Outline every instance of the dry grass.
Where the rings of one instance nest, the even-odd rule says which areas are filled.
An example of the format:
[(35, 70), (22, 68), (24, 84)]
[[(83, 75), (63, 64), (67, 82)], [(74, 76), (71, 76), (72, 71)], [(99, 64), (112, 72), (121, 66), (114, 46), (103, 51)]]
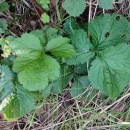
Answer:
[[(121, 97), (116, 100), (112, 101), (108, 98), (104, 97), (100, 92), (96, 91), (91, 87), (88, 91), (87, 89), (87, 95), (80, 101), (71, 98), (67, 88), (61, 95), (60, 95), (55, 96), (53, 95), (46, 101), (44, 107), (38, 110), (27, 115), (18, 121), (17, 122), (13, 122), (5, 121), (1, 115), (0, 122), (0, 130), (130, 130), (130, 87), (127, 87), (127, 88), (124, 92)], [(27, 28), (25, 24), (24, 23), (26, 22), (20, 22), (21, 16), (23, 20), (27, 20), (25, 14), (29, 11), (30, 11), (26, 5), (31, 3), (34, 6), (29, 0), (15, 0), (17, 1), (16, 10), (19, 11), (15, 14), (18, 16), (18, 20), (15, 22), (18, 23), (13, 26), (15, 27), (11, 29), (10, 32), (13, 35), (19, 35), (23, 32), (26, 32), (37, 27), (35, 24), (39, 24), (40, 27), (40, 25), (38, 21), (33, 21), (33, 26), (31, 25), (32, 19), (29, 21), (29, 25)], [(98, 8), (98, 3), (94, 0), (87, 0), (87, 4), (89, 5), (86, 11), (85, 10), (85, 15), (81, 16), (81, 19), (85, 19), (85, 16), (87, 16), (87, 21), (91, 21), (94, 17), (98, 15), (107, 12), (105, 11), (103, 10)], [(108, 12), (112, 13), (114, 12), (122, 14), (128, 18), (129, 21), (130, 16), (129, 12), (130, 8), (130, 1), (128, 0), (124, 0), (122, 4), (118, 4), (117, 2), (114, 3), (115, 9)], [(60, 27), (60, 22), (56, 20), (56, 14), (54, 14), (52, 18), (53, 24)], [(62, 16), (65, 16), (64, 12), (61, 12)], [(21, 12), (22, 9), (25, 12)]]
[(8, 121), (1, 121), (0, 125), (0, 129), (3, 130), (129, 130), (130, 128), (130, 108), (129, 110), (130, 102), (130, 87), (128, 87), (125, 91), (121, 97), (114, 101), (112, 101), (108, 98), (105, 97), (98, 92), (91, 88), (87, 91), (87, 95), (80, 101), (71, 98), (67, 90), (64, 91), (63, 94), (58, 97), (51, 97), (45, 103), (44, 107), (26, 116), (20, 120), (12, 123)]

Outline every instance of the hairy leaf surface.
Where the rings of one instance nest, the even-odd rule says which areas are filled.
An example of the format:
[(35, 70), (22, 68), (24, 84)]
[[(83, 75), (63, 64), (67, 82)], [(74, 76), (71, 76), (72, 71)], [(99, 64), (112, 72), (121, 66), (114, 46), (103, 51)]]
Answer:
[(25, 54), (18, 57), (16, 59), (14, 62), (13, 68), (14, 72), (17, 72), (18, 74), (18, 78), (21, 84), (23, 84), (23, 87), (28, 90), (30, 91), (34, 91), (41, 90), (45, 89), (48, 84), (49, 81), (52, 81), (58, 78), (59, 76), (60, 70), (59, 72), (60, 67), (59, 63), (54, 59), (49, 56), (46, 55), (41, 52), (32, 52), (34, 53), (30, 53), (27, 55)]
[(98, 48), (106, 46), (115, 45), (121, 43), (127, 43), (129, 41), (130, 37), (130, 24), (125, 17), (122, 16), (117, 14), (107, 14), (100, 16), (91, 21), (88, 25), (88, 29), (92, 38), (92, 42), (95, 48), (96, 47), (100, 47)]
[(70, 44), (68, 43), (70, 43), (70, 39), (59, 36), (59, 37), (51, 39), (47, 44), (46, 47), (46, 51), (50, 51), (53, 55), (63, 57), (63, 58), (66, 57), (73, 57), (75, 55), (75, 51), (73, 46)]
[(28, 53), (32, 51), (44, 50), (43, 49), (43, 47), (41, 43), (40, 42), (39, 38), (37, 37), (33, 34), (24, 33), (20, 38), (16, 38), (10, 43), (12, 50), (13, 51), (17, 54), (21, 54)]
[(68, 65), (76, 65), (81, 63), (82, 64), (86, 62), (95, 55), (95, 53), (90, 51), (89, 48), (90, 50), (90, 43), (88, 39), (87, 34), (84, 30), (80, 29), (76, 30), (75, 30), (71, 37), (72, 41), (72, 45), (75, 47), (76, 51), (76, 56), (70, 59), (67, 59), (66, 62)]
[(113, 46), (105, 49), (105, 50), (101, 52), (100, 56), (96, 58), (92, 64), (92, 65), (91, 69), (90, 67), (89, 78), (91, 82), (93, 87), (99, 90), (106, 95), (111, 97), (113, 99), (117, 97), (124, 89), (129, 82), (130, 80), (130, 46), (125, 44), (120, 44), (114, 47)]

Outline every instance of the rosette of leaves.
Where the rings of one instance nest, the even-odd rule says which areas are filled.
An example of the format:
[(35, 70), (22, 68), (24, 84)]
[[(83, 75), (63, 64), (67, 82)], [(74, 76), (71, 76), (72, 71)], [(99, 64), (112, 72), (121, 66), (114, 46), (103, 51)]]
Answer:
[(59, 77), (60, 73), (60, 65), (57, 60), (53, 57), (67, 58), (72, 57), (76, 54), (75, 53), (74, 47), (70, 44), (70, 40), (66, 37), (58, 36), (55, 29), (51, 28), (52, 29), (48, 29), (46, 33), (39, 30), (36, 31), (31, 33), (27, 33), (23, 34), (20, 38), (16, 38), (10, 43), (12, 50), (12, 52), (16, 54), (17, 56), (16, 60), (14, 61), (13, 70), (15, 72), (18, 74), (18, 79), (25, 89), (32, 91), (42, 90), (46, 88), (49, 82), (56, 80)]
[[(124, 89), (128, 84), (130, 80), (129, 78), (130, 76), (130, 45), (128, 44), (130, 37), (130, 25), (126, 18), (120, 15), (116, 14), (105, 14), (97, 17), (88, 24), (88, 32), (87, 32), (82, 29), (78, 29), (72, 28), (74, 29), (72, 34), (70, 35), (72, 44), (75, 47), (76, 53), (75, 57), (66, 60), (67, 65), (73, 65), (75, 66), (81, 64), (87, 63), (86, 68), (88, 72), (88, 77), (90, 81), (92, 86), (96, 89), (101, 91), (104, 94), (108, 96), (112, 99), (114, 99), (119, 96)], [(68, 29), (69, 27), (64, 26)], [(72, 94), (72, 89), (71, 92)]]
[[(16, 120), (23, 116), (27, 113), (38, 108), (43, 105), (43, 102), (39, 102), (42, 100), (48, 97), (50, 94), (52, 87), (51, 83), (56, 81), (60, 84), (62, 84), (63, 79), (62, 81), (61, 75), (67, 72), (68, 75), (68, 71), (67, 66), (64, 72), (61, 71), (62, 69), (59, 62), (63, 58), (69, 58), (74, 56), (75, 55), (75, 51), (73, 45), (70, 44), (70, 39), (59, 35), (57, 30), (53, 28), (50, 28), (45, 31), (39, 30), (34, 31), (30, 33), (26, 33), (24, 34), (20, 37), (9, 40), (8, 45), (10, 45), (12, 52), (12, 54), (16, 57), (13, 61), (12, 71), (7, 67), (9, 66), (2, 65), (0, 69), (1, 69), (1, 78), (0, 95), (1, 101), (3, 100), (2, 104), (1, 104), (0, 108), (3, 112), (6, 119), (11, 120)], [(70, 77), (67, 81), (66, 79), (66, 86), (70, 80)], [(4, 61), (3, 64), (6, 64), (6, 61)], [(6, 42), (2, 43), (6, 45)], [(16, 75), (13, 78), (12, 75)], [(64, 79), (66, 78), (63, 75)], [(38, 103), (35, 102), (37, 101)]]

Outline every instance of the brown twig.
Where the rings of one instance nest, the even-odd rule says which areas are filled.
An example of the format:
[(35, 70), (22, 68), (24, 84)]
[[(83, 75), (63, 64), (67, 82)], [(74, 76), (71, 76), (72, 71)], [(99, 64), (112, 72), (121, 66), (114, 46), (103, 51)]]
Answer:
[(34, 0), (32, 0), (32, 2), (38, 10), (40, 14), (44, 13), (44, 11), (42, 7)]

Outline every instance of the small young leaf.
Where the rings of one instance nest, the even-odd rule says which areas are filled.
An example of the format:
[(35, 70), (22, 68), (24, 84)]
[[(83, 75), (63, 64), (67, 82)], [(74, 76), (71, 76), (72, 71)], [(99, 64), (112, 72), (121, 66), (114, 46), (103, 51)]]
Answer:
[(43, 90), (44, 89), (47, 87), (49, 81), (53, 81), (57, 79), (59, 77), (60, 71), (59, 72), (60, 67), (59, 63), (54, 59), (49, 56), (46, 55), (41, 52), (31, 52), (33, 53), (25, 54), (24, 54), (16, 58), (15, 62), (14, 60), (13, 71), (17, 73), (18, 73), (18, 78), (20, 83), (23, 84), (23, 87), (28, 90), (31, 91)]
[(90, 69), (89, 76), (90, 82), (91, 80), (92, 85), (94, 88), (99, 90), (106, 95), (113, 99), (119, 96), (120, 94), (124, 89), (129, 82), (130, 81), (129, 76), (130, 78), (130, 46), (126, 44), (119, 44), (116, 46), (112, 46), (108, 48), (101, 52), (100, 56), (97, 57), (92, 64), (92, 66)]
[(36, 0), (41, 6), (44, 10), (48, 11), (49, 9), (50, 0)]
[(67, 12), (70, 16), (72, 16), (76, 17), (83, 13), (86, 7), (86, 0), (70, 0), (72, 1), (68, 0), (65, 0), (65, 1), (62, 6), (63, 6), (63, 7)]
[(53, 55), (65, 58), (66, 57), (73, 57), (75, 55), (75, 51), (73, 46), (70, 44), (68, 43), (70, 43), (70, 39), (59, 36), (59, 37), (51, 39), (47, 44), (45, 48), (46, 48), (46, 51), (50, 51)]
[(48, 23), (50, 21), (50, 17), (45, 13), (41, 15), (41, 21), (44, 23)]

